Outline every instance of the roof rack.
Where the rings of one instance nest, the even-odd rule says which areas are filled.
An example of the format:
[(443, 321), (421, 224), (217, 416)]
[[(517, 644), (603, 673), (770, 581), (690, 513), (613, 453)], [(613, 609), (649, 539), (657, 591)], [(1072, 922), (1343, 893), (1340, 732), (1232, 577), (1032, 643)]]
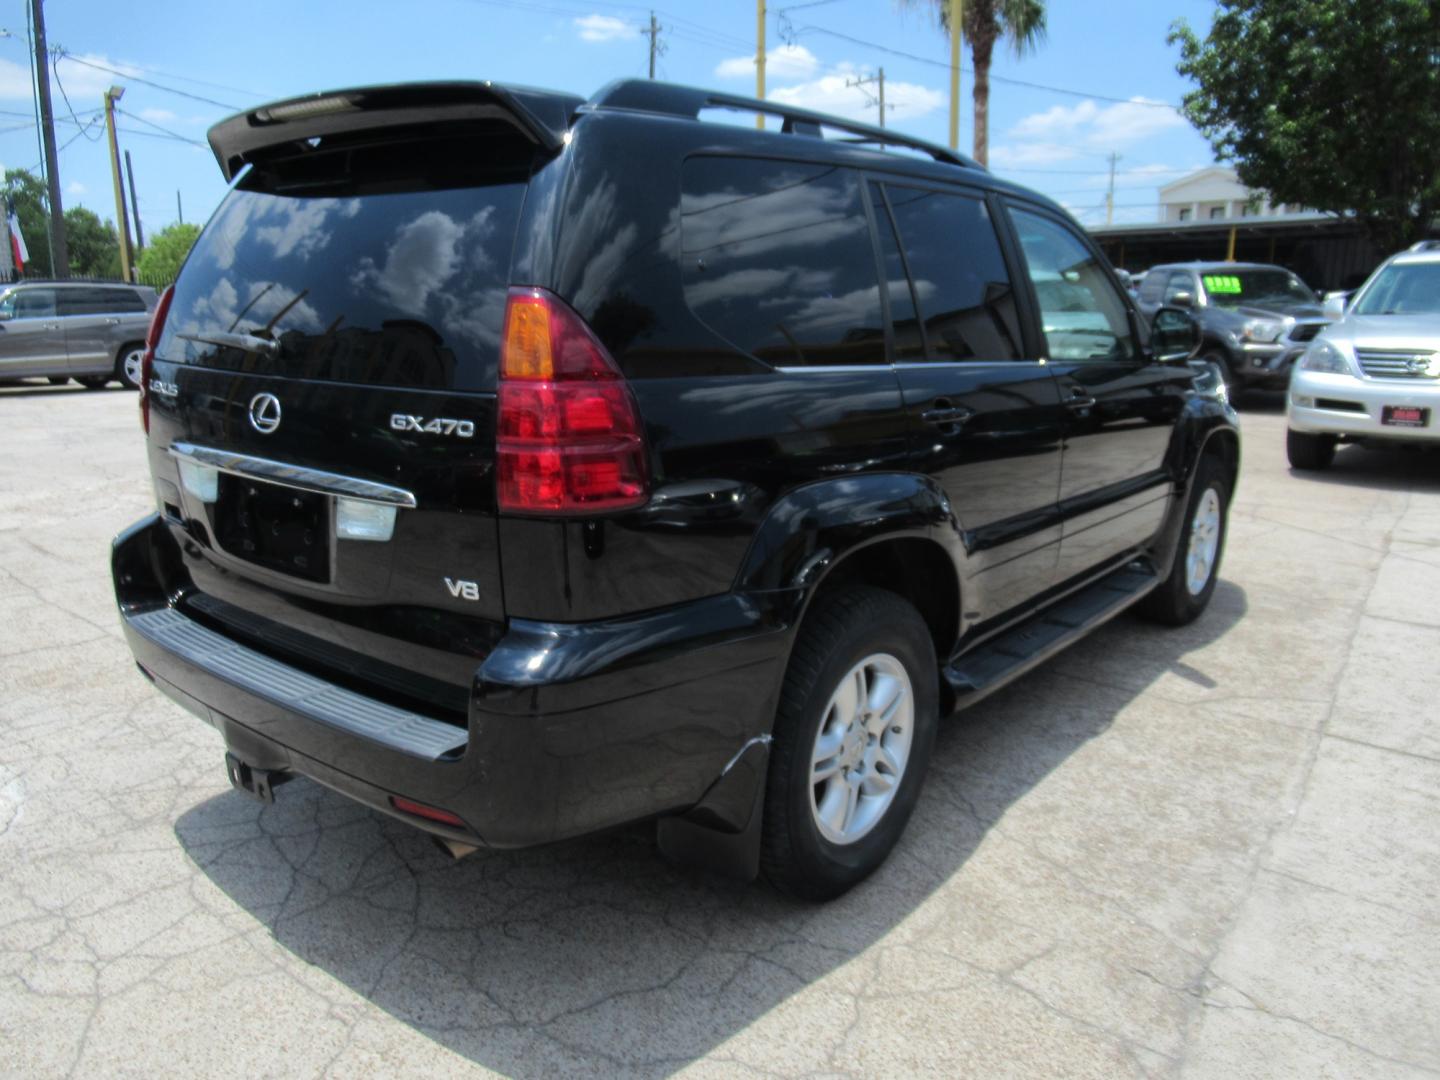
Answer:
[(822, 126), (842, 131), (854, 137), (846, 142), (902, 147), (926, 153), (938, 162), (984, 171), (984, 167), (968, 156), (938, 145), (910, 137), (892, 130), (774, 102), (674, 84), (641, 79), (626, 79), (612, 82), (601, 89), (585, 106), (592, 109), (624, 109), (697, 119), (705, 108), (725, 108), (774, 116), (782, 120), (781, 133), (823, 138)]
[(1415, 243), (1407, 250), (1412, 253), (1421, 252), (1426, 252), (1440, 250), (1440, 239), (1425, 239)]

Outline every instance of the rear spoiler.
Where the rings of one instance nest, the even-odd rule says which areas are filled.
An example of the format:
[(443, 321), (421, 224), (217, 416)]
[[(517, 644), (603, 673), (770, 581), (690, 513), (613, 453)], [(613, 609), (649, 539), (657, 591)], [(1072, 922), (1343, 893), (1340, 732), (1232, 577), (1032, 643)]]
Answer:
[(572, 115), (585, 100), (577, 96), (522, 87), (506, 87), (487, 82), (432, 82), (366, 87), (317, 93), (267, 104), (223, 120), (210, 129), (207, 138), (228, 183), (257, 151), (279, 145), (356, 131), (450, 120), (499, 119), (507, 122), (536, 144), (554, 153), (561, 147)]

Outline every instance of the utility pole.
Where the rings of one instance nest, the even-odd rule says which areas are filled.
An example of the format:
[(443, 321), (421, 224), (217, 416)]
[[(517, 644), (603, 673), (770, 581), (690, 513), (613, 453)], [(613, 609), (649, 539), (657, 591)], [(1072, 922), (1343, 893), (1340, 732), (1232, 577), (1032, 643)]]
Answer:
[(176, 192), (177, 202), (177, 218), (180, 224), (184, 224), (183, 213), (183, 208), (181, 198), (181, 193), (178, 188)]
[[(757, 74), (757, 84), (756, 97), (761, 100), (765, 100), (766, 44), (766, 11), (765, 0), (757, 0), (757, 54), (756, 58)], [(765, 118), (763, 113), (757, 113), (756, 120), (757, 129), (764, 130), (765, 126)]]
[(885, 127), (885, 117), (886, 107), (884, 92), (885, 77), (883, 67), (880, 67), (876, 76), (872, 76), (846, 80), (845, 87), (858, 87), (868, 96), (868, 92), (864, 89), (866, 85), (873, 83), (877, 85), (878, 103), (879, 117), (879, 127)]
[(133, 212), (135, 227), (136, 252), (137, 256), (144, 248), (143, 234), (139, 212), (133, 168), (130, 152), (128, 148), (124, 153), (125, 163), (129, 183), (131, 207)]
[(39, 105), (50, 213), (50, 228), (49, 233), (52, 273), (58, 279), (69, 278), (69, 262), (58, 169), (58, 160), (50, 95), (48, 55), (46, 43), (42, 0), (31, 0), (33, 22), (37, 101)]
[(1109, 156), (1109, 181), (1106, 202), (1106, 226), (1110, 226), (1113, 222), (1116, 165), (1120, 156), (1113, 151)]
[(128, 222), (114, 121), (114, 103), (124, 95), (123, 87), (112, 86), (105, 93), (103, 98), (117, 215), (122, 276), (125, 281), (132, 281), (131, 269), (132, 263)]
[(961, 31), (963, 0), (949, 0), (950, 58), (950, 93), (949, 140), (951, 149), (958, 151), (959, 143), (960, 99), (961, 82), (960, 77)]
[(658, 41), (658, 33), (662, 28), (657, 22), (653, 10), (650, 14), (650, 24), (647, 32), (649, 37), (649, 79), (654, 80), (657, 56), (663, 54), (664, 48)]

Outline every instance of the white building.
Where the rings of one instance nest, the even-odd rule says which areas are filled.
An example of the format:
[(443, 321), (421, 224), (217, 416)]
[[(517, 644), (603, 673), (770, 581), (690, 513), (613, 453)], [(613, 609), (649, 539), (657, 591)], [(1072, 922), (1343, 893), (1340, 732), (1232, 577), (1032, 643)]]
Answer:
[(1264, 194), (1253, 192), (1240, 182), (1234, 170), (1221, 166), (1210, 166), (1159, 188), (1161, 223), (1220, 221), (1244, 218), (1269, 218), (1305, 213), (1304, 208), (1284, 205), (1272, 206)]

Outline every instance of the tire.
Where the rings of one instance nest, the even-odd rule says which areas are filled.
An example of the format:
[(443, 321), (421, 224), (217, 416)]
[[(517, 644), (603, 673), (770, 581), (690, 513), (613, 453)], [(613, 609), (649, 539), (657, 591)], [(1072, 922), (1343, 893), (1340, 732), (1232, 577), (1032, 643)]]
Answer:
[(1184, 524), (1169, 575), (1142, 600), (1137, 610), (1143, 617), (1171, 626), (1185, 625), (1197, 618), (1207, 607), (1215, 589), (1228, 528), (1229, 488), (1217, 458), (1205, 454), (1199, 461), (1186, 505)]
[[(775, 887), (801, 899), (819, 901), (841, 895), (882, 865), (901, 835), (916, 804), (933, 748), (938, 714), (938, 674), (933, 640), (917, 609), (895, 594), (866, 585), (820, 595), (804, 618), (785, 676), (774, 731), (765, 797), (761, 855), (761, 870)], [(865, 705), (886, 701), (886, 688), (900, 684), (886, 711), (863, 722), (862, 706), (849, 710), (847, 688), (859, 706), (861, 679), (869, 690)], [(823, 758), (835, 768), (820, 784), (814, 783), (816, 754), (834, 749)], [(885, 785), (899, 761), (899, 783)]]
[(87, 389), (92, 390), (100, 390), (105, 388), (108, 384), (110, 380), (110, 376), (83, 376), (76, 378), (76, 382)]
[(1292, 469), (1303, 471), (1315, 471), (1327, 469), (1333, 462), (1336, 449), (1336, 437), (1327, 435), (1298, 432), (1292, 429), (1287, 429), (1286, 446), (1288, 460)]
[(122, 347), (117, 354), (115, 366), (115, 377), (126, 389), (138, 389), (140, 385), (141, 368), (145, 347), (143, 342), (131, 342)]

